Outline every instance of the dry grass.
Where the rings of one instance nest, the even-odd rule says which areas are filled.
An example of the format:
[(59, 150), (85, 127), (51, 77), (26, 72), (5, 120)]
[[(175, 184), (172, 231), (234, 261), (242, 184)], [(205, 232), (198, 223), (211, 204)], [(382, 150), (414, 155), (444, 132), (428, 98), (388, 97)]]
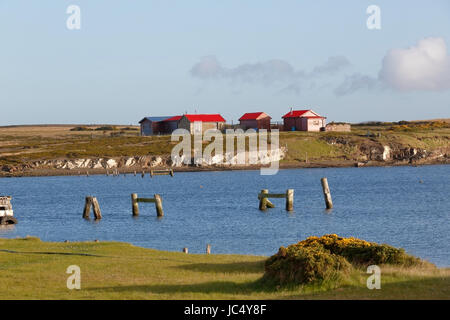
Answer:
[[(275, 287), (261, 281), (264, 271), (264, 263), (267, 257), (238, 255), (222, 255), (186, 254), (179, 252), (168, 252), (136, 247), (126, 243), (110, 242), (93, 242), (59, 243), (42, 242), (36, 238), (8, 240), (0, 238), (0, 299), (206, 299), (410, 299), (450, 299), (450, 269), (422, 268), (405, 269), (381, 265), (382, 275), (382, 290), (368, 290), (366, 286), (367, 274), (362, 270), (355, 270), (342, 282), (317, 283), (303, 286)], [(66, 270), (69, 265), (78, 265), (81, 269), (81, 290), (69, 290), (66, 286), (67, 277)]]

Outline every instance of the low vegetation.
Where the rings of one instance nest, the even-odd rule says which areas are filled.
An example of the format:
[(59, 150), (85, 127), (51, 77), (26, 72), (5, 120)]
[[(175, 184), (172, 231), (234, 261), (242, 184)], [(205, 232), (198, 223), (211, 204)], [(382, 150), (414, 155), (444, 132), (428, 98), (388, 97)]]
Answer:
[(352, 268), (363, 269), (370, 265), (393, 265), (405, 267), (411, 267), (421, 265), (433, 266), (417, 258), (405, 253), (403, 249), (399, 249), (386, 244), (379, 244), (354, 238), (344, 238), (333, 234), (317, 237), (310, 237), (286, 248), (281, 247), (278, 253), (267, 260), (265, 264), (265, 278), (279, 284), (303, 284), (318, 281), (327, 281), (341, 279), (350, 273)]
[[(181, 252), (169, 252), (137, 247), (127, 243), (94, 241), (84, 242), (44, 242), (32, 237), (21, 239), (0, 239), (0, 299), (197, 299), (450, 299), (450, 269), (439, 269), (420, 264), (415, 266), (393, 265), (381, 265), (381, 290), (368, 290), (366, 284), (368, 275), (364, 269), (351, 267), (344, 278), (330, 278), (326, 281), (314, 281), (302, 284), (278, 285), (264, 280), (266, 257), (245, 255), (199, 254), (185, 254)], [(69, 276), (66, 272), (70, 265), (79, 265), (81, 272), (81, 289), (69, 290), (66, 285)], [(328, 262), (326, 258), (314, 260), (318, 262)]]

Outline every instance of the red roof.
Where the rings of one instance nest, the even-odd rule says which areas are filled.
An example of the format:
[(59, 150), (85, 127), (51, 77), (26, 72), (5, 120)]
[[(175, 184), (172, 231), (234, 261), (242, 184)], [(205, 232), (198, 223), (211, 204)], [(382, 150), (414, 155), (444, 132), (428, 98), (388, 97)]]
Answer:
[(183, 117), (181, 116), (174, 116), (165, 120), (164, 121), (164, 122), (171, 121), (178, 121)]
[(191, 122), (226, 122), (224, 118), (219, 114), (185, 114), (184, 116)]
[[(324, 118), (315, 113), (314, 111), (310, 110), (293, 110), (284, 115), (282, 118), (295, 117), (295, 118), (299, 117), (314, 118)], [(302, 115), (308, 112), (309, 111), (316, 115), (317, 116), (304, 116)]]
[[(266, 114), (263, 112), (255, 112), (253, 113), (246, 113), (238, 120), (255, 120), (263, 114)], [(267, 117), (268, 117), (270, 118), (271, 117), (267, 115)]]

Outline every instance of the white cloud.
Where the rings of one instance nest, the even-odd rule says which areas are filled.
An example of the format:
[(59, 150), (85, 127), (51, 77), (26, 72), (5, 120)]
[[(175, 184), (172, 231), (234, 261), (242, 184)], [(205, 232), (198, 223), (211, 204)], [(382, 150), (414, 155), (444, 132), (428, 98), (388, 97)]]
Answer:
[(424, 90), (433, 91), (450, 89), (450, 57), (448, 54), (446, 44), (443, 38), (426, 38), (419, 41), (417, 45), (406, 49), (393, 49), (388, 52), (383, 60), (382, 67), (379, 73), (379, 79), (384, 82), (392, 88), (405, 91), (408, 90)]
[(335, 95), (341, 96), (353, 93), (358, 90), (365, 89), (370, 90), (375, 88), (380, 84), (376, 78), (358, 73), (355, 73), (347, 77), (344, 80), (334, 91)]

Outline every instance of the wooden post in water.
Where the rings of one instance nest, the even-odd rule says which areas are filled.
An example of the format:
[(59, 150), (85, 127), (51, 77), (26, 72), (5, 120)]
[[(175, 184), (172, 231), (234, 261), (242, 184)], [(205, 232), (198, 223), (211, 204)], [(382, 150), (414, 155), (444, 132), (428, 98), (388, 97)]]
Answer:
[(145, 171), (142, 171), (141, 177), (144, 178), (145, 176)]
[(173, 177), (174, 175), (173, 169), (170, 169), (170, 176)]
[(209, 244), (207, 244), (206, 249), (206, 254), (211, 254), (211, 245)]
[(138, 216), (139, 214), (139, 208), (137, 200), (138, 196), (136, 193), (132, 193), (134, 194), (131, 194), (132, 208), (132, 212), (133, 216)]
[(92, 197), (88, 196), (85, 199), (85, 204), (83, 214), (83, 218), (85, 219), (89, 219), (91, 206), (92, 204)]
[(288, 189), (286, 192), (286, 210), (289, 211), (293, 211), (294, 194), (294, 190), (292, 189)]
[[(268, 208), (275, 208), (275, 205), (266, 197), (261, 197), (260, 200), (259, 206), (259, 210), (265, 210)], [(261, 189), (261, 194), (268, 194), (269, 192), (269, 190), (267, 189), (263, 189), (262, 191)]]
[(134, 171), (134, 176), (136, 176), (136, 171)]
[(101, 219), (102, 217), (102, 216), (98, 201), (96, 197), (92, 197), (93, 210), (94, 214), (94, 218), (97, 220)]
[[(267, 203), (268, 199), (264, 197), (261, 196), (259, 206), (259, 210), (266, 210), (267, 208)], [(267, 194), (269, 193), (268, 189), (262, 189), (261, 192), (261, 194)]]
[(188, 254), (188, 248), (186, 247), (184, 248), (183, 249), (183, 253)]
[(328, 184), (327, 178), (325, 177), (321, 179), (321, 182), (323, 190), (324, 197), (327, 209), (331, 209), (333, 206), (330, 190)]
[(162, 199), (160, 195), (159, 194), (155, 194), (154, 197), (155, 201), (155, 205), (158, 217), (163, 217), (164, 215), (162, 204)]

